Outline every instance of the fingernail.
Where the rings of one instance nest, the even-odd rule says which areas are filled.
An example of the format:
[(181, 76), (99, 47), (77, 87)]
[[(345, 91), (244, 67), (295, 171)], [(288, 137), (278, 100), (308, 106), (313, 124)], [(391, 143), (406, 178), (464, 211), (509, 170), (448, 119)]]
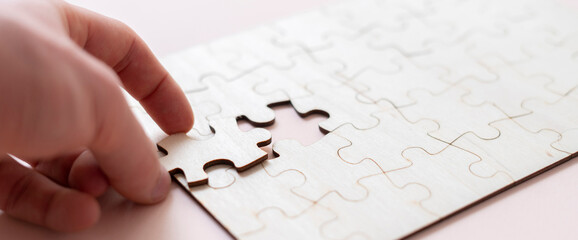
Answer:
[(152, 195), (152, 200), (153, 202), (157, 202), (161, 201), (166, 198), (170, 189), (170, 185), (171, 179), (168, 173), (165, 168), (161, 166), (161, 171), (159, 175), (159, 178), (155, 187), (153, 190)]

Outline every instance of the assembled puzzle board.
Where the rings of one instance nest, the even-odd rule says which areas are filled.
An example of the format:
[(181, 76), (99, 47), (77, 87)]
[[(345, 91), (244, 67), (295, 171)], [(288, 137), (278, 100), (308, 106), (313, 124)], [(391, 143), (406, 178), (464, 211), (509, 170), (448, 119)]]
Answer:
[[(149, 135), (166, 155), (159, 159), (180, 182), (233, 236), (242, 239), (382, 239), (404, 237), (574, 156), (578, 147), (578, 12), (556, 1), (540, 0), (348, 0), (295, 16), (201, 46), (194, 47), (164, 58), (163, 63), (185, 91), (195, 114), (194, 130), (186, 134), (164, 135), (140, 107), (133, 102), (133, 109)], [(308, 147), (290, 139), (276, 142), (272, 148), (278, 157), (271, 159), (259, 147), (271, 143), (271, 135), (267, 130), (258, 128), (247, 132), (239, 131), (235, 119), (245, 118), (257, 126), (266, 126), (274, 121), (275, 115), (269, 106), (289, 101), (301, 115), (324, 111), (330, 117), (318, 125), (327, 135)]]

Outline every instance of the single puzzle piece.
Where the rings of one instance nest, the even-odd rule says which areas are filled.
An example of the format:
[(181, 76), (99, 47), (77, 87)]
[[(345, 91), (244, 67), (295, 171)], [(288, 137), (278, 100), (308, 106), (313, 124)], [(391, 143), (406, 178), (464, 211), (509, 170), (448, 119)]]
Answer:
[[(474, 202), (492, 193), (513, 182), (513, 181), (507, 174), (499, 173), (490, 165), (481, 160), (478, 156), (458, 148), (450, 146), (438, 153), (432, 155), (420, 148), (411, 148), (404, 151), (403, 154), (412, 164), (408, 167), (386, 173), (393, 183), (400, 187), (412, 183), (421, 183), (430, 190), (430, 197), (426, 200), (422, 201), (421, 204), (428, 212), (432, 212), (439, 216), (445, 216)], [(484, 173), (490, 173), (494, 177), (484, 178), (474, 175), (470, 170), (470, 165), (475, 164), (478, 171), (484, 170)]]
[[(328, 119), (319, 123), (320, 128), (325, 131), (329, 132), (344, 124), (349, 123), (353, 124), (356, 128), (363, 129), (372, 128), (378, 124), (378, 120), (370, 114), (392, 107), (389, 105), (384, 105), (379, 103), (362, 103), (357, 99), (360, 97), (357, 91), (346, 85), (341, 85), (337, 87), (332, 87), (322, 83), (314, 83), (307, 86), (308, 90), (314, 95), (299, 98), (291, 99), (291, 103), (299, 114), (306, 115), (321, 111), (325, 112), (329, 115)], [(369, 100), (364, 101), (369, 102)]]
[(280, 33), (280, 37), (275, 38), (274, 40), (280, 47), (284, 48), (290, 46), (300, 46), (308, 50), (313, 50), (327, 45), (327, 41), (330, 36), (335, 35), (353, 37), (359, 34), (359, 32), (355, 30), (346, 27), (336, 19), (329, 17), (318, 10), (316, 11), (310, 11), (295, 17), (286, 18), (273, 24), (272, 27)]
[[(490, 165), (496, 170), (507, 173), (516, 181), (543, 169), (560, 160), (569, 155), (559, 151), (551, 147), (552, 143), (560, 138), (560, 134), (549, 130), (543, 130), (537, 133), (532, 133), (524, 129), (510, 119), (507, 119), (489, 124), (500, 130), (500, 137), (492, 140), (483, 140), (471, 134), (466, 134), (455, 141), (452, 145), (465, 149), (477, 155), (486, 163)], [(472, 172), (479, 172), (479, 168), (478, 164), (473, 164), (471, 168)]]
[(504, 35), (497, 36), (493, 36), (481, 34), (473, 36), (467, 41), (473, 45), (469, 52), (476, 58), (499, 57), (509, 64), (514, 64), (522, 62), (531, 58), (531, 56), (526, 49), (547, 48), (551, 46), (550, 40), (557, 39), (558, 35), (550, 29), (542, 28), (523, 23), (513, 24), (507, 26)]
[(294, 169), (304, 174), (307, 180), (303, 185), (292, 189), (293, 192), (302, 197), (315, 201), (331, 192), (336, 192), (345, 199), (354, 200), (362, 199), (367, 196), (367, 190), (358, 184), (357, 180), (365, 176), (382, 172), (378, 165), (374, 162), (370, 160), (362, 161), (355, 163), (346, 163), (337, 155), (337, 149), (351, 144), (351, 142), (335, 134), (329, 133), (320, 140), (309, 146), (303, 146), (298, 141), (292, 140), (286, 140), (275, 143), (273, 150), (277, 157), (264, 163), (264, 167), (270, 173), (275, 175), (287, 170)]
[(227, 79), (233, 78), (241, 72), (228, 66), (228, 62), (229, 62), (238, 57), (235, 54), (222, 52), (220, 53), (213, 52), (211, 48), (207, 46), (198, 46), (162, 58), (161, 62), (163, 65), (175, 80), (181, 87), (185, 93), (200, 91), (207, 88), (201, 81), (202, 78), (208, 75), (217, 74)]
[(423, 119), (429, 119), (439, 123), (439, 129), (428, 133), (431, 136), (446, 142), (450, 143), (464, 133), (471, 132), (480, 137), (486, 139), (492, 139), (499, 136), (499, 131), (488, 124), (501, 119), (507, 118), (507, 116), (492, 105), (472, 106), (461, 101), (462, 96), (468, 93), (468, 91), (457, 87), (452, 87), (440, 93), (432, 93), (421, 90), (410, 91), (410, 96), (416, 99), (416, 103), (399, 109), (400, 112), (411, 122), (416, 122)]
[(323, 239), (319, 228), (326, 222), (335, 219), (336, 215), (328, 209), (318, 205), (314, 205), (297, 216), (288, 216), (281, 210), (277, 208), (266, 209), (258, 214), (259, 220), (264, 223), (264, 228), (254, 232), (249, 233), (240, 237), (243, 240), (254, 240), (273, 239), (280, 240), (285, 239), (289, 240), (300, 239)]
[(322, 62), (339, 60), (345, 64), (345, 68), (339, 73), (344, 77), (350, 79), (363, 70), (371, 68), (384, 72), (394, 72), (399, 70), (399, 66), (391, 62), (392, 58), (399, 55), (398, 51), (394, 49), (377, 50), (370, 47), (368, 43), (368, 34), (364, 35), (361, 35), (355, 38), (349, 38), (336, 36), (329, 39), (329, 47), (328, 47), (314, 51), (312, 54), (318, 61)]
[(365, 130), (359, 130), (350, 125), (344, 125), (331, 132), (351, 141), (351, 146), (346, 146), (338, 150), (338, 154), (344, 161), (355, 164), (360, 162), (365, 159), (372, 159), (386, 172), (392, 170), (407, 167), (410, 163), (401, 156), (402, 151), (410, 147), (417, 146), (422, 146), (432, 152), (436, 152), (441, 151), (448, 144), (427, 136), (427, 133), (437, 129), (437, 124), (429, 120), (423, 120), (414, 124), (409, 122), (399, 113), (397, 109), (391, 109), (373, 114), (379, 119), (379, 125), (373, 128)]
[(473, 78), (482, 81), (493, 81), (497, 79), (497, 75), (489, 70), (487, 67), (480, 63), (480, 60), (476, 58), (469, 53), (473, 45), (468, 43), (448, 44), (438, 43), (431, 43), (432, 50), (428, 54), (418, 55), (411, 58), (414, 61), (418, 67), (428, 69), (442, 68), (448, 70), (441, 77), (441, 79), (449, 83), (454, 84), (464, 79)]
[(269, 125), (274, 121), (275, 115), (273, 110), (268, 106), (272, 103), (287, 101), (287, 96), (282, 92), (278, 92), (270, 94), (266, 97), (253, 91), (254, 86), (265, 81), (262, 77), (250, 74), (231, 81), (215, 76), (211, 76), (203, 79), (203, 82), (208, 86), (207, 90), (202, 91), (187, 95), (190, 102), (210, 101), (219, 105), (220, 109), (218, 113), (211, 115), (196, 115), (197, 118), (204, 117), (208, 119), (221, 118), (232, 118), (245, 117), (251, 122), (259, 126), (264, 126)]
[(428, 69), (422, 69), (415, 66), (410, 60), (403, 56), (399, 56), (393, 59), (393, 63), (400, 65), (400, 70), (392, 73), (384, 73), (370, 69), (363, 71), (352, 80), (355, 84), (362, 84), (362, 89), (368, 89), (365, 91), (360, 90), (362, 95), (374, 102), (382, 100), (386, 100), (398, 107), (406, 106), (414, 102), (407, 95), (410, 90), (419, 88), (423, 88), (431, 92), (440, 92), (450, 86), (439, 79), (439, 73)]
[(369, 194), (367, 198), (363, 200), (354, 202), (345, 200), (334, 194), (329, 195), (319, 201), (319, 204), (328, 208), (337, 214), (337, 218), (333, 221), (328, 222), (322, 226), (321, 231), (327, 238), (334, 239), (344, 239), (351, 236), (358, 235), (364, 235), (369, 239), (399, 239), (409, 234), (422, 226), (435, 221), (437, 217), (423, 210), (419, 203), (429, 195), (429, 190), (421, 185), (417, 184), (410, 184), (399, 188), (393, 185), (387, 177), (383, 174), (360, 178), (359, 183), (369, 189)]
[(542, 74), (550, 76), (555, 80), (552, 83), (548, 85), (548, 89), (563, 96), (578, 86), (578, 33), (568, 37), (557, 46), (553, 46), (549, 48), (535, 49), (526, 49), (533, 57), (527, 61), (516, 64), (514, 67), (519, 71), (526, 75), (535, 75)]
[(433, 13), (424, 17), (424, 20), (431, 23), (445, 23), (451, 25), (453, 29), (452, 34), (448, 34), (446, 42), (463, 41), (475, 33), (482, 33), (492, 35), (500, 35), (504, 33), (504, 22), (526, 17), (529, 15), (527, 10), (519, 7), (520, 1), (486, 1), (440, 0), (432, 2)]
[[(571, 2), (555, 1), (529, 0), (531, 1), (523, 1), (523, 3), (516, 1), (511, 1), (511, 2), (525, 5), (525, 8), (529, 10), (532, 16), (528, 19), (524, 19), (523, 23), (526, 25), (536, 26), (537, 28), (550, 29), (559, 36), (566, 36), (576, 31), (576, 22), (578, 22), (578, 17), (576, 14), (575, 8)], [(499, 2), (501, 0), (495, 0)]]
[(213, 137), (206, 139), (193, 138), (182, 133), (171, 135), (158, 143), (158, 146), (164, 150), (167, 154), (165, 157), (159, 158), (164, 167), (172, 173), (179, 172), (183, 172), (190, 186), (198, 185), (207, 183), (207, 175), (204, 169), (210, 166), (222, 163), (231, 163), (238, 171), (244, 171), (267, 158), (267, 153), (257, 147), (268, 145), (271, 141), (271, 134), (267, 130), (258, 128), (247, 132), (240, 131), (234, 118), (229, 118), (225, 119), (217, 119), (211, 120), (211, 125), (215, 131), (215, 135)]
[(431, 49), (428, 43), (435, 40), (444, 39), (451, 30), (450, 26), (443, 24), (428, 24), (417, 18), (403, 19), (403, 30), (395, 31), (381, 28), (377, 28), (370, 32), (371, 36), (368, 43), (370, 47), (379, 50), (384, 50), (390, 48), (398, 50), (407, 56), (410, 56), (427, 53)]
[(578, 108), (578, 87), (571, 92), (553, 102), (546, 102), (541, 99), (529, 99), (523, 102), (522, 106), (533, 113), (514, 119), (522, 126), (532, 132), (537, 132), (543, 129), (551, 129), (560, 133), (564, 132), (570, 129), (578, 128), (578, 111), (574, 111)]
[(385, 6), (378, 1), (372, 0), (349, 0), (347, 1), (341, 1), (322, 9), (322, 12), (330, 17), (337, 19), (343, 26), (360, 31), (364, 31), (376, 27), (382, 27), (390, 29), (397, 29), (401, 28), (401, 19), (413, 16), (410, 7), (402, 3), (389, 4)]
[(272, 94), (274, 95), (280, 92), (285, 92), (288, 98), (287, 100), (311, 95), (306, 86), (312, 82), (322, 82), (330, 85), (339, 86), (344, 80), (339, 78), (335, 73), (345, 68), (341, 62), (336, 61), (330, 62), (319, 62), (314, 59), (308, 54), (301, 54), (291, 58), (294, 64), (288, 68), (277, 68), (270, 66), (266, 66), (258, 69), (252, 73), (262, 77), (268, 81), (255, 85), (255, 91), (261, 94), (268, 96)]
[(209, 45), (214, 52), (225, 54), (233, 54), (237, 57), (228, 62), (227, 66), (243, 73), (249, 72), (262, 65), (286, 66), (292, 64), (288, 57), (289, 56), (303, 51), (296, 46), (280, 48), (273, 41), (280, 35), (273, 29), (266, 26), (262, 26), (251, 30), (214, 42)]
[(294, 170), (285, 171), (276, 176), (270, 176), (267, 172), (260, 164), (248, 170), (238, 174), (233, 168), (227, 171), (236, 181), (228, 187), (215, 189), (205, 185), (201, 186), (197, 186), (190, 189), (192, 195), (216, 217), (230, 232), (236, 236), (240, 236), (260, 229), (264, 226), (257, 218), (258, 213), (270, 208), (276, 208), (281, 209), (287, 216), (298, 216), (313, 203), (292, 193), (290, 189), (301, 185), (306, 181), (305, 176), (299, 172)]
[(471, 91), (462, 98), (465, 103), (477, 106), (484, 104), (492, 104), (500, 109), (509, 116), (512, 117), (528, 113), (527, 109), (522, 108), (522, 103), (529, 98), (540, 98), (549, 101), (553, 101), (559, 98), (559, 96), (545, 89), (545, 86), (553, 80), (545, 76), (524, 76), (517, 72), (509, 66), (493, 67), (491, 70), (499, 75), (499, 79), (492, 82), (481, 82), (476, 80), (470, 79), (463, 81), (459, 85)]
[(560, 139), (552, 144), (552, 146), (556, 149), (560, 151), (562, 151), (568, 154), (573, 154), (578, 153), (578, 128), (573, 128), (575, 129), (570, 129), (560, 134), (562, 135)]

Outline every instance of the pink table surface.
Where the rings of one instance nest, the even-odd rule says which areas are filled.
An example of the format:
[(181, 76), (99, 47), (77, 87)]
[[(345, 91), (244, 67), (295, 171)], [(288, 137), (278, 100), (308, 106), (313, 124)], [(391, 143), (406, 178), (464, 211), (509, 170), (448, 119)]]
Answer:
[[(572, 239), (578, 237), (578, 162), (574, 159), (564, 164), (425, 230), (413, 236), (414, 239), (510, 239), (514, 238), (533, 239)], [(97, 1), (75, 0), (70, 2), (123, 21), (133, 28), (140, 34), (158, 56), (162, 56), (196, 44), (202, 43), (256, 26), (256, 25), (316, 7), (332, 0), (300, 0), (282, 1), (260, 0), (190, 0), (186, 1), (168, 0), (163, 1), (135, 0), (101, 0)], [(165, 202), (152, 206), (141, 206), (127, 201), (111, 190), (100, 199), (103, 209), (102, 218), (96, 226), (83, 232), (68, 234), (57, 233), (10, 218), (0, 212), (0, 239), (7, 239), (230, 239), (226, 232), (191, 198), (174, 183), (173, 190)], [(309, 135), (294, 135), (292, 128), (303, 127), (299, 118), (291, 109), (283, 108), (277, 112), (278, 123), (272, 129), (274, 139), (296, 138), (305, 143), (313, 141), (321, 133), (313, 133)], [(315, 129), (316, 120), (308, 123), (308, 129)]]

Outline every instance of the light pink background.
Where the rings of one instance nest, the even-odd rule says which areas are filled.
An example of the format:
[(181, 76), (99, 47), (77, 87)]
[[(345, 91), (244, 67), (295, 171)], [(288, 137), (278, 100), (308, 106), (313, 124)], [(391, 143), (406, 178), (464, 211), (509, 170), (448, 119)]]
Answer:
[[(578, 237), (578, 163), (575, 159), (453, 217), (418, 234), (413, 238), (444, 239), (510, 239), (514, 238), (533, 239), (570, 239)], [(102, 0), (96, 1), (76, 0), (71, 2), (125, 22), (140, 34), (159, 57), (192, 45), (202, 43), (256, 26), (256, 25), (316, 7), (332, 0), (291, 0), (283, 1), (261, 0), (167, 0), (163, 1), (135, 0)], [(111, 191), (100, 200), (103, 207), (103, 215), (101, 220), (95, 227), (83, 232), (72, 234), (59, 234), (15, 220), (5, 215), (0, 214), (0, 238), (5, 239), (186, 239), (225, 239), (230, 238), (188, 195), (174, 184), (172, 192), (165, 202), (152, 206), (142, 206), (131, 203)], [(277, 111), (278, 123), (271, 129), (275, 140), (289, 137), (299, 139), (305, 144), (320, 136), (320, 133), (296, 136), (291, 129), (305, 127), (312, 130), (317, 129), (315, 125), (319, 118), (305, 124), (290, 108), (282, 108)]]

